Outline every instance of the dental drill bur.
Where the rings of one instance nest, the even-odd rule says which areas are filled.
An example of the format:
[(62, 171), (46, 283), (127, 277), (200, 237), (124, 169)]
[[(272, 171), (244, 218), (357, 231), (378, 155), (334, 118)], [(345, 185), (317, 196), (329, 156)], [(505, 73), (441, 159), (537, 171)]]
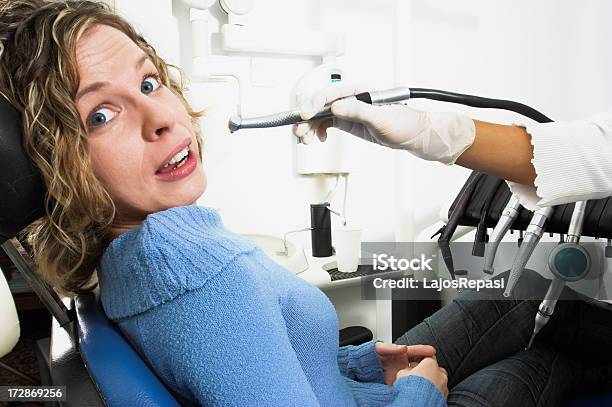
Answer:
[[(298, 109), (295, 109), (275, 114), (251, 118), (243, 118), (239, 116), (234, 116), (230, 118), (228, 125), (230, 132), (233, 133), (240, 129), (266, 128), (282, 126), (301, 123), (309, 120), (303, 120)], [(376, 105), (381, 105), (394, 103), (404, 101), (410, 99), (411, 95), (410, 87), (399, 87), (380, 91), (364, 92), (359, 94), (346, 97), (341, 99), (356, 99), (369, 104)], [(328, 103), (315, 115), (310, 120), (314, 120), (332, 117), (331, 106), (332, 103)]]
[(488, 274), (494, 274), (493, 263), (500, 243), (514, 221), (518, 216), (521, 205), (520, 205), (518, 197), (516, 195), (512, 195), (504, 210), (503, 210), (499, 220), (494, 229), (489, 240), (486, 245), (484, 259), (484, 266), (483, 271)]
[(587, 201), (576, 202), (568, 230), (566, 242), (559, 245), (553, 249), (549, 256), (549, 267), (554, 277), (543, 300), (539, 306), (535, 319), (534, 329), (531, 337), (526, 349), (530, 348), (536, 336), (547, 323), (554, 312), (556, 304), (567, 281), (576, 281), (584, 277), (590, 269), (590, 257), (587, 251), (583, 247), (578, 244), (582, 231)]
[(524, 236), (524, 240), (520, 246), (512, 266), (508, 279), (507, 285), (503, 294), (505, 298), (510, 296), (515, 285), (522, 274), (527, 263), (544, 232), (544, 227), (546, 222), (551, 216), (553, 212), (553, 207), (544, 207), (538, 209), (531, 218), (530, 223), (527, 227)]

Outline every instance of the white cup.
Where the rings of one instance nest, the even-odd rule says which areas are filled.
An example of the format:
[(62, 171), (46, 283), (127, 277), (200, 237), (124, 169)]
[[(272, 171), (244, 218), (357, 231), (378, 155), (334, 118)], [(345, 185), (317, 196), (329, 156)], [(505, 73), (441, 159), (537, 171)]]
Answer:
[(335, 239), (335, 246), (337, 265), (338, 270), (342, 272), (355, 272), (358, 268), (359, 262), (361, 255), (361, 238), (362, 228), (348, 227), (343, 226), (338, 228), (334, 231)]

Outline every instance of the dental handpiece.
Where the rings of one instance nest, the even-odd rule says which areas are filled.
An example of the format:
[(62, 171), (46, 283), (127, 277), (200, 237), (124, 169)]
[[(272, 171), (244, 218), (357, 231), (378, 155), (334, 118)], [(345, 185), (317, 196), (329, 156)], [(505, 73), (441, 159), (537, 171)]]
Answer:
[(549, 219), (553, 212), (553, 207), (545, 207), (537, 210), (534, 214), (526, 230), (523, 241), (514, 260), (508, 279), (507, 285), (503, 295), (506, 297), (510, 296), (514, 287), (522, 274), (527, 263), (545, 230), (544, 227), (547, 220)]
[[(303, 120), (298, 109), (291, 110), (275, 114), (251, 118), (243, 118), (238, 116), (234, 116), (230, 118), (228, 125), (230, 132), (233, 133), (240, 129), (277, 127), (332, 117), (331, 106), (332, 103), (328, 103), (316, 114), (310, 120)], [(399, 87), (386, 90), (378, 91), (366, 92), (346, 97), (341, 99), (356, 99), (369, 104), (376, 105), (381, 105), (394, 103), (404, 101), (410, 99), (411, 95), (410, 87)]]
[[(515, 112), (539, 122), (551, 122), (551, 119), (534, 109), (521, 103), (502, 99), (495, 99), (434, 89), (399, 87), (381, 91), (366, 92), (346, 98), (355, 98), (374, 105), (382, 105), (405, 101), (409, 99), (421, 98), (465, 105), (480, 108), (502, 109)], [(308, 120), (303, 120), (298, 110), (292, 110), (270, 115), (252, 118), (243, 118), (239, 116), (232, 117), (227, 124), (231, 133), (244, 128), (265, 128), (289, 125), (333, 116), (329, 103), (312, 118)]]
[(558, 299), (565, 285), (564, 281), (555, 277), (549, 287), (544, 299), (539, 306), (538, 311), (536, 314), (534, 329), (526, 349), (530, 348), (535, 338), (540, 331), (548, 322), (553, 313)]
[(500, 243), (507, 232), (518, 215), (521, 206), (518, 198), (516, 195), (512, 195), (508, 203), (502, 212), (501, 216), (492, 233), (489, 240), (486, 245), (484, 259), (484, 266), (483, 271), (488, 274), (494, 274), (493, 264)]
[[(554, 277), (545, 296), (538, 309), (535, 319), (534, 329), (531, 337), (526, 349), (530, 348), (535, 338), (542, 328), (547, 324), (555, 309), (556, 304), (561, 294), (566, 281), (559, 276), (560, 273), (553, 273)], [(586, 205), (587, 201), (576, 202), (568, 230), (566, 242), (562, 246), (566, 246), (576, 245), (579, 241), (582, 232), (582, 228), (585, 216)], [(554, 263), (554, 253), (551, 253), (551, 257), (549, 260), (549, 266), (553, 271)], [(576, 277), (566, 278), (572, 282)], [(584, 271), (588, 271), (588, 266)], [(578, 278), (583, 277), (579, 275)]]

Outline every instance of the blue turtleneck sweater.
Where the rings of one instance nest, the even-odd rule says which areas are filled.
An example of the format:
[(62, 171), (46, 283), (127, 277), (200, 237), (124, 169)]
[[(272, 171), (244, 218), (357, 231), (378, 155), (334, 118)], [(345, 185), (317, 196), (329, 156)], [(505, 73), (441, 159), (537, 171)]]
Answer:
[(338, 347), (338, 322), (334, 307), (323, 293), (286, 270), (269, 258), (251, 241), (225, 229), (217, 212), (209, 208), (194, 206), (182, 206), (149, 215), (143, 223), (114, 239), (105, 252), (98, 270), (101, 303), (108, 317), (116, 323), (142, 357), (152, 366), (160, 378), (185, 402), (208, 406), (386, 406), (431, 407), (446, 406), (443, 396), (431, 382), (418, 376), (401, 377), (393, 386), (384, 385), (382, 368), (372, 341), (358, 346)]

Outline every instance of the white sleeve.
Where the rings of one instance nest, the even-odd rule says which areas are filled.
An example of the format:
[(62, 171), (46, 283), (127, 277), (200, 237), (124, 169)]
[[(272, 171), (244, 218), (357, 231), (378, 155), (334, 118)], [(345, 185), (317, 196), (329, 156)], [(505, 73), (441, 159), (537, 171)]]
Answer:
[(521, 125), (530, 134), (533, 147), (533, 157), (531, 161), (535, 167), (536, 177), (533, 186), (507, 181), (510, 189), (519, 199), (522, 205), (528, 209), (535, 210), (537, 206), (553, 206), (573, 202), (612, 196), (612, 108), (606, 112), (599, 113), (586, 120)]

